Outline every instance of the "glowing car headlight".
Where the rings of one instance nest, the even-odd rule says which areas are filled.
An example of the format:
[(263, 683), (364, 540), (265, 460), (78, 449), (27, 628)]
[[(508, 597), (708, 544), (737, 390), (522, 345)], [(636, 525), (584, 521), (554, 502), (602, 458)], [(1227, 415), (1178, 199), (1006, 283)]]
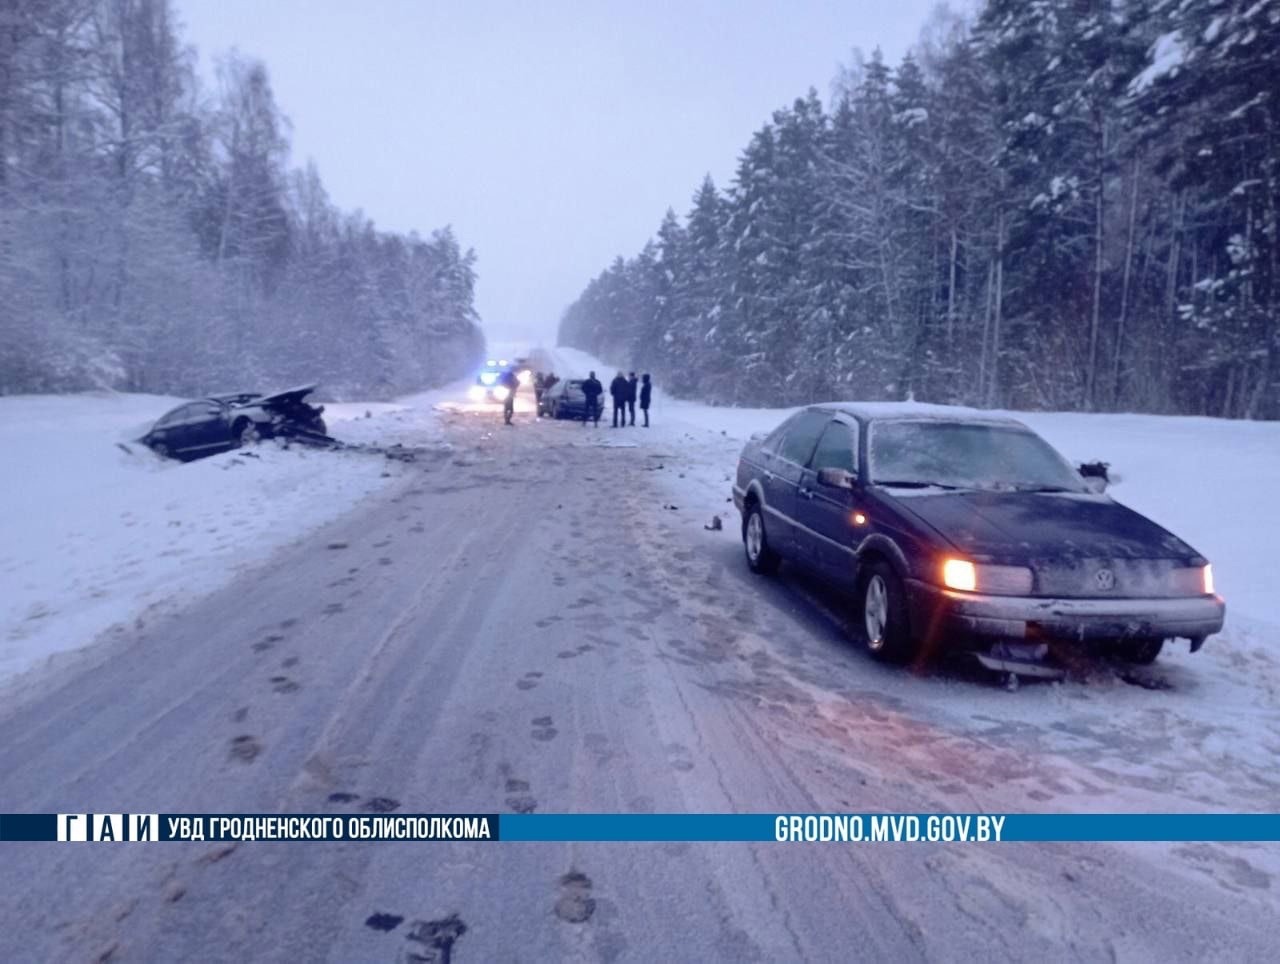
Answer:
[(483, 401), (486, 395), (486, 389), (481, 385), (471, 385), (469, 391), (469, 397), (474, 401)]
[(520, 385), (528, 385), (532, 379), (533, 373), (529, 370), (525, 369), (525, 370), (520, 371), (517, 377)]
[(962, 591), (976, 591), (977, 585), (977, 579), (976, 568), (972, 562), (960, 559), (949, 558), (944, 561), (942, 569), (943, 583), (947, 588)]
[(1180, 595), (1213, 595), (1215, 591), (1211, 565), (1206, 565), (1174, 569), (1171, 574), (1173, 591)]
[(492, 389), (492, 394), (495, 399), (500, 402), (506, 401), (507, 398), (510, 393), (507, 388), (500, 386)]
[(968, 592), (981, 592), (999, 595), (1030, 595), (1033, 588), (1033, 572), (1027, 567), (984, 564), (975, 564), (967, 560), (948, 558), (943, 563), (943, 583), (947, 588)]
[(481, 384), (485, 386), (493, 386), (497, 381), (498, 377), (497, 373), (491, 372), (482, 372), (479, 377)]

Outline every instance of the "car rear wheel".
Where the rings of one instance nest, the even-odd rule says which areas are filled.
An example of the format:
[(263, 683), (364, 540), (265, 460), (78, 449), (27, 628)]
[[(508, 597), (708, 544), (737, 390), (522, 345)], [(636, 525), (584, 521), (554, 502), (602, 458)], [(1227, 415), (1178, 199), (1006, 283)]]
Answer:
[(874, 560), (866, 566), (857, 584), (857, 629), (865, 647), (875, 658), (891, 662), (903, 662), (915, 654), (910, 636), (904, 591), (896, 574), (888, 564), (881, 560)]
[(1164, 640), (1133, 640), (1122, 643), (1118, 651), (1120, 656), (1125, 661), (1141, 665), (1149, 665), (1155, 662), (1163, 648)]
[(782, 559), (770, 548), (765, 528), (762, 510), (758, 503), (753, 502), (748, 505), (747, 513), (743, 526), (744, 547), (749, 568), (754, 572), (761, 575), (773, 575), (778, 569)]

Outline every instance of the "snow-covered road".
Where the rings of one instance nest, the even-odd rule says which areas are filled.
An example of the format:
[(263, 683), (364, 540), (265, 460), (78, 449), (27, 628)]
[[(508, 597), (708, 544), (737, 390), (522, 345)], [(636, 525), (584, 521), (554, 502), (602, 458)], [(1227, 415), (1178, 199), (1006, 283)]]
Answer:
[[(744, 567), (726, 480), (744, 432), (776, 422), (778, 413), (744, 415), (660, 400), (649, 431), (531, 421), (504, 429), (496, 411), (451, 404), (429, 412), (429, 401), (407, 402), (401, 416), (434, 439), (433, 456), (399, 468), (345, 511), (183, 609), (158, 614), (9, 687), (0, 708), (0, 812), (341, 812), (395, 808), (405, 812), (1042, 811), (1273, 810), (1280, 797), (1276, 635), (1261, 604), (1194, 656), (1174, 652), (1154, 670), (1164, 690), (1130, 686), (1112, 675), (1006, 693), (965, 668), (946, 665), (923, 677), (875, 664), (852, 648), (839, 629), (838, 603), (804, 578), (756, 579)], [(541, 960), (1258, 960), (1273, 956), (1280, 855), (1274, 845), (843, 845), (265, 843), (142, 847), (6, 845), (0, 869), (0, 960), (402, 960), (407, 925), (387, 933), (365, 925), (374, 913), (431, 921), (457, 914), (468, 929), (453, 948), (452, 961)], [(567, 886), (595, 901), (586, 921), (557, 914)], [(1118, 451), (1119, 497), (1139, 471)], [(1212, 556), (1209, 533), (1186, 533)]]

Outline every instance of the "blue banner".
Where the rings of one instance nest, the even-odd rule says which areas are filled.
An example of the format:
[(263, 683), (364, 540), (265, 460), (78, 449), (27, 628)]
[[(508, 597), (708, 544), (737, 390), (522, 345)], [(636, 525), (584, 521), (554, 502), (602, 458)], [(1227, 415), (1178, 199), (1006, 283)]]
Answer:
[(1280, 814), (1168, 813), (1121, 814), (1115, 813), (1047, 814), (1005, 813), (681, 814), (532, 813), (526, 814), (195, 814), (84, 813), (78, 814), (0, 814), (0, 841), (50, 841), (118, 843), (180, 841), (389, 841), (664, 842), (904, 843), (1095, 842), (1249, 842), (1280, 841)]

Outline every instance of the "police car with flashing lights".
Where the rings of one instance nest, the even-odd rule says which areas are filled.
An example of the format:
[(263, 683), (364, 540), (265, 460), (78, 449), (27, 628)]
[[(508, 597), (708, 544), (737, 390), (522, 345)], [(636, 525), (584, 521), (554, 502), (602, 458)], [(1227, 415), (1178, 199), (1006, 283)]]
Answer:
[(502, 359), (489, 359), (477, 375), (475, 383), (471, 386), (470, 393), (471, 400), (475, 402), (493, 402), (501, 404), (506, 401), (508, 390), (502, 383), (504, 374), (514, 371), (521, 386), (531, 384), (534, 372), (528, 367), (526, 358)]

